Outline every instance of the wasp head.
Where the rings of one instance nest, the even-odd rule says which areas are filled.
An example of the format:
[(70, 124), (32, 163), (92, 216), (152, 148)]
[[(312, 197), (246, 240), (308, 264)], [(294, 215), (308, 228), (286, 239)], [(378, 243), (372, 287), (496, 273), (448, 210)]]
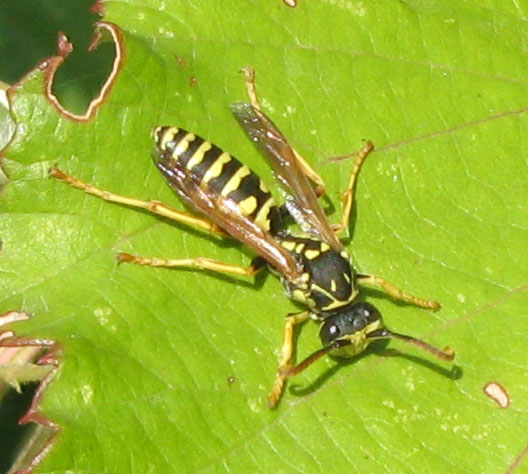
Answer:
[(322, 343), (324, 347), (330, 347), (329, 352), (331, 355), (348, 357), (356, 355), (364, 351), (370, 342), (374, 339), (376, 334), (381, 334), (384, 328), (381, 313), (372, 305), (365, 302), (361, 302), (352, 304), (344, 308), (324, 319), (321, 325), (319, 334)]
[(425, 342), (414, 337), (390, 331), (384, 327), (381, 314), (372, 304), (361, 302), (349, 305), (332, 313), (324, 318), (320, 328), (320, 337), (324, 347), (309, 356), (296, 366), (287, 366), (281, 369), (281, 375), (284, 379), (288, 379), (301, 372), (317, 360), (327, 354), (342, 357), (349, 357), (357, 355), (364, 351), (371, 342), (378, 339), (399, 339), (418, 347), (443, 360), (453, 360), (455, 351), (447, 347), (443, 350), (438, 349)]

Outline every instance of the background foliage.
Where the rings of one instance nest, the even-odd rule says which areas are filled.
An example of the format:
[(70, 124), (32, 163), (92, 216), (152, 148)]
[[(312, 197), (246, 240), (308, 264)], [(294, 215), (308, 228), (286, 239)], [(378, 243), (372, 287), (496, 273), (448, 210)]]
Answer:
[[(423, 2), (301, 0), (296, 10), (268, 0), (167, 2), (107, 2), (105, 19), (121, 26), (128, 57), (110, 96), (93, 121), (77, 123), (64, 119), (42, 94), (43, 72), (29, 74), (13, 98), (13, 114), (19, 132), (5, 154), (4, 167), (12, 180), (1, 197), (0, 310), (21, 309), (35, 315), (31, 322), (16, 324), (17, 333), (61, 340), (64, 361), (42, 404), (45, 414), (63, 427), (55, 447), (41, 466), (42, 473), (55, 470), (126, 472), (168, 471), (303, 472), (366, 470), (370, 472), (500, 472), (511, 468), (527, 446), (526, 322), (527, 289), (527, 160), (522, 146), (526, 135), (526, 10), (503, 2), (442, 2), (441, 6)], [(438, 314), (395, 303), (371, 290), (365, 296), (380, 308), (389, 327), (457, 349), (456, 368), (443, 365), (407, 346), (393, 343), (401, 352), (398, 357), (385, 357), (381, 347), (345, 365), (329, 360), (315, 365), (291, 383), (278, 410), (270, 412), (264, 404), (275, 370), (283, 315), (294, 310), (275, 277), (259, 278), (255, 284), (198, 272), (116, 266), (113, 256), (118, 251), (178, 257), (203, 255), (231, 262), (248, 262), (251, 256), (234, 242), (221, 242), (149, 215), (108, 204), (46, 178), (48, 167), (55, 164), (90, 182), (126, 195), (159, 199), (181, 207), (149, 161), (149, 128), (160, 123), (177, 124), (208, 138), (238, 156), (270, 181), (270, 172), (228, 112), (228, 104), (245, 98), (240, 67), (255, 66), (259, 90), (269, 114), (324, 177), (336, 216), (351, 162), (326, 163), (326, 157), (356, 151), (364, 139), (373, 139), (377, 148), (361, 172), (351, 250), (360, 271), (377, 273), (414, 293), (439, 299), (445, 307)], [(508, 389), (513, 403), (504, 411), (483, 394), (483, 386), (493, 379)], [(317, 328), (312, 323), (303, 328), (298, 346), (301, 357), (318, 347)]]

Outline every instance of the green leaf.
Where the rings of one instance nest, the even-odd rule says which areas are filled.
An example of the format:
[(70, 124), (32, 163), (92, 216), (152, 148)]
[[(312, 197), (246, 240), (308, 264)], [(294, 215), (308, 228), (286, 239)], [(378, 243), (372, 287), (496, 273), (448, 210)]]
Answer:
[[(12, 180), (1, 195), (0, 235), (4, 243), (0, 261), (1, 312), (16, 308), (34, 314), (33, 320), (13, 326), (17, 333), (61, 341), (62, 362), (55, 381), (47, 388), (41, 410), (63, 428), (54, 447), (40, 466), (40, 471), (171, 472), (505, 472), (526, 449), (528, 386), (526, 382), (527, 233), (526, 86), (526, 12), (500, 2), (422, 2), (301, 0), (294, 10), (279, 0), (166, 2), (105, 2), (106, 18), (122, 27), (126, 56), (114, 85), (93, 119), (81, 123), (66, 118), (42, 95), (44, 76), (39, 69), (27, 76), (12, 98), (18, 134), (6, 153), (5, 169)], [(337, 222), (340, 209), (339, 197), (347, 182), (351, 159), (328, 164), (327, 157), (358, 151), (364, 138), (375, 141), (376, 151), (365, 163), (358, 186), (351, 249), (359, 271), (376, 273), (412, 293), (441, 300), (443, 308), (438, 314), (396, 303), (372, 290), (364, 293), (380, 309), (389, 328), (457, 349), (456, 369), (395, 340), (400, 357), (386, 357), (380, 346), (348, 364), (325, 359), (291, 381), (278, 410), (268, 411), (265, 400), (275, 373), (284, 315), (295, 310), (275, 277), (258, 278), (256, 283), (194, 271), (117, 266), (114, 256), (119, 251), (167, 257), (205, 256), (236, 264), (249, 263), (252, 255), (237, 243), (215, 239), (148, 214), (104, 202), (46, 177), (52, 164), (104, 189), (139, 198), (158, 199), (184, 210), (150, 162), (150, 129), (157, 124), (175, 124), (204, 136), (237, 156), (271, 182), (271, 174), (229, 112), (228, 104), (246, 99), (241, 67), (254, 66), (259, 93), (269, 115), (324, 178)], [(319, 347), (316, 324), (308, 323), (299, 336), (299, 359)], [(502, 384), (512, 399), (508, 409), (502, 409), (482, 391), (490, 380)]]

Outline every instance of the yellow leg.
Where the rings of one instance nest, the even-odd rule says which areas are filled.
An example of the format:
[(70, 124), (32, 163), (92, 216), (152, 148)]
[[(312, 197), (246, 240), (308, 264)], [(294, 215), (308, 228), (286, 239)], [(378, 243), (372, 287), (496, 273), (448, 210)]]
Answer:
[(190, 214), (178, 211), (158, 201), (146, 201), (127, 197), (100, 189), (64, 172), (58, 168), (52, 167), (49, 171), (49, 176), (64, 182), (87, 193), (98, 197), (107, 201), (133, 207), (147, 210), (150, 212), (184, 224), (196, 227), (214, 234), (225, 236), (226, 234), (223, 230), (213, 223), (205, 219), (194, 216)]
[(420, 307), (436, 310), (440, 309), (440, 303), (436, 301), (424, 299), (417, 297), (404, 291), (380, 277), (372, 275), (358, 274), (357, 277), (359, 283), (363, 284), (376, 286), (395, 299), (408, 302)]
[(294, 347), (294, 327), (306, 321), (309, 317), (309, 311), (304, 311), (304, 312), (293, 314), (286, 317), (283, 340), (280, 354), (279, 365), (279, 370), (268, 399), (268, 404), (270, 408), (275, 408), (283, 392), (286, 378), (282, 374), (292, 358)]
[(341, 223), (332, 227), (337, 234), (349, 228), (349, 222), (352, 209), (356, 183), (359, 172), (362, 165), (367, 156), (373, 151), (374, 147), (373, 143), (368, 140), (358, 154), (350, 175), (348, 184), (343, 194), (342, 200), (343, 204), (343, 210)]
[(303, 172), (315, 185), (315, 193), (318, 198), (325, 194), (326, 188), (324, 181), (300, 154), (296, 150), (292, 148), (292, 150)]
[(161, 267), (183, 267), (204, 269), (220, 273), (228, 273), (250, 277), (254, 275), (263, 268), (263, 265), (257, 264), (253, 264), (248, 267), (244, 267), (225, 263), (215, 260), (203, 257), (199, 257), (190, 259), (166, 259), (154, 257), (137, 256), (126, 253), (118, 253), (117, 258), (119, 263), (125, 262), (148, 266)]
[[(325, 184), (321, 177), (316, 172), (300, 154), (296, 150), (292, 148), (292, 150), (299, 165), (305, 175), (315, 183), (315, 192), (318, 198), (319, 197), (325, 194)], [(251, 104), (257, 110), (261, 111), (261, 108), (256, 91), (255, 82), (255, 73), (253, 67), (245, 67), (243, 70), (245, 76), (247, 93)]]

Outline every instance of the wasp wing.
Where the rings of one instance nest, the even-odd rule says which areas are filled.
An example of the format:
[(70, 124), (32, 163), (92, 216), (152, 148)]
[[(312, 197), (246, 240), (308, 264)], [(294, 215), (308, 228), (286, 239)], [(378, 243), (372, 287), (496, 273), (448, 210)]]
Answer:
[(278, 180), (292, 197), (286, 203), (287, 209), (298, 224), (306, 231), (317, 236), (337, 250), (341, 250), (343, 246), (333, 231), (323, 210), (317, 201), (317, 197), (308, 178), (302, 169), (293, 151), (286, 138), (267, 116), (261, 111), (248, 103), (236, 103), (231, 105), (231, 109), (238, 121), (258, 148), (267, 158)]
[[(224, 230), (234, 238), (250, 247), (289, 280), (296, 280), (302, 273), (293, 256), (286, 250), (268, 233), (243, 214), (237, 203), (233, 200), (215, 193), (187, 170), (181, 166), (177, 160), (164, 159), (160, 154), (155, 160), (157, 166), (171, 187), (189, 207), (204, 215)], [(156, 149), (154, 153), (160, 153)]]

